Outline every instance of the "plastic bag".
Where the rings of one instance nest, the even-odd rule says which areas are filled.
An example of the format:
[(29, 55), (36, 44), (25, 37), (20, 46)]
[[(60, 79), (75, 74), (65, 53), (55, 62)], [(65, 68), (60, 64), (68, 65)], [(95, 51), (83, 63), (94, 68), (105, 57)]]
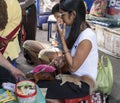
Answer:
[[(98, 69), (98, 73), (96, 83), (97, 81), (97, 90), (100, 91), (105, 94), (109, 95), (111, 92), (113, 84), (113, 70), (112, 65), (110, 60), (107, 56), (103, 55), (102, 55), (99, 64), (100, 62)], [(104, 60), (106, 60), (107, 64), (107, 65), (104, 64)]]

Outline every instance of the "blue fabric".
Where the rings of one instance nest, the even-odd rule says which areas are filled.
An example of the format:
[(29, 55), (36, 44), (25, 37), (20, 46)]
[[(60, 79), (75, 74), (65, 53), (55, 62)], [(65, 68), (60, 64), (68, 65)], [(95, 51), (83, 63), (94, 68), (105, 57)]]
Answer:
[(13, 60), (13, 63), (12, 63), (14, 67), (18, 67), (17, 66), (16, 60)]
[[(58, 48), (62, 50), (62, 46), (60, 38), (58, 33), (58, 31), (56, 35), (57, 35), (56, 41), (57, 39), (58, 44)], [(65, 39), (67, 39), (69, 35), (71, 28), (71, 26), (66, 26), (66, 30)]]
[(94, 1), (95, 0), (83, 0), (86, 2), (87, 6), (87, 11), (90, 12), (91, 7)]

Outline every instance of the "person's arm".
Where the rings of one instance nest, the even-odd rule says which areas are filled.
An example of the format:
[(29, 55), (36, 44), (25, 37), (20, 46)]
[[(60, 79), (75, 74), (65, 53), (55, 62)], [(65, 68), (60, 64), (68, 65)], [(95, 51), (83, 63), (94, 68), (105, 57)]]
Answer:
[(2, 55), (0, 51), (0, 65), (10, 71), (15, 78), (18, 79), (18, 76), (23, 76), (21, 77), (25, 78), (25, 74), (17, 68), (15, 68), (12, 64), (11, 65), (9, 61), (5, 59), (3, 55)]
[(22, 8), (26, 8), (35, 3), (35, 0), (25, 0), (24, 2), (20, 2), (21, 9)]
[[(66, 25), (61, 23), (64, 23), (62, 22), (61, 22), (61, 18), (56, 19), (59, 20), (57, 22), (58, 32), (60, 33), (58, 33), (60, 37), (63, 50), (63, 54), (64, 54), (68, 63), (71, 68), (72, 65), (72, 57), (68, 48), (66, 44), (65, 37), (66, 29)], [(63, 25), (62, 29), (61, 26), (61, 25)]]

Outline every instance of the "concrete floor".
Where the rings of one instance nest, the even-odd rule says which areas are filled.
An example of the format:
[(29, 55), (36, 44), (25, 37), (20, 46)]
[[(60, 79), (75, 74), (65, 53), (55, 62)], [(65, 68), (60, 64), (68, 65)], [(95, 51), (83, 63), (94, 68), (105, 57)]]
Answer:
[[(113, 66), (113, 70), (114, 82), (112, 92), (110, 96), (109, 103), (120, 103), (120, 59), (118, 59), (112, 56), (108, 55), (111, 61)], [(21, 51), (19, 58), (17, 60), (18, 66), (17, 64), (18, 68), (19, 68), (25, 73), (33, 69), (34, 67), (34, 66), (27, 64), (25, 58), (24, 59), (23, 55)], [(36, 40), (40, 41), (49, 46), (50, 46), (50, 42), (47, 41), (47, 31), (42, 31), (44, 30), (37, 29), (37, 31)], [(99, 52), (100, 57), (102, 54), (106, 54), (100, 51)]]

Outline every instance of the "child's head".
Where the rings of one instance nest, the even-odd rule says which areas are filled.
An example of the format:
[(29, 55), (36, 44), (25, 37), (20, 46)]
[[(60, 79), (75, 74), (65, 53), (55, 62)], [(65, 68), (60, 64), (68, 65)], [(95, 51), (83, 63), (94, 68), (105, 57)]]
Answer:
[(58, 18), (60, 13), (59, 12), (59, 3), (57, 3), (57, 4), (53, 6), (52, 11), (52, 13), (56, 19)]
[(8, 18), (7, 11), (7, 5), (5, 1), (6, 0), (0, 0), (0, 30), (6, 29), (5, 28), (5, 27), (7, 23)]

